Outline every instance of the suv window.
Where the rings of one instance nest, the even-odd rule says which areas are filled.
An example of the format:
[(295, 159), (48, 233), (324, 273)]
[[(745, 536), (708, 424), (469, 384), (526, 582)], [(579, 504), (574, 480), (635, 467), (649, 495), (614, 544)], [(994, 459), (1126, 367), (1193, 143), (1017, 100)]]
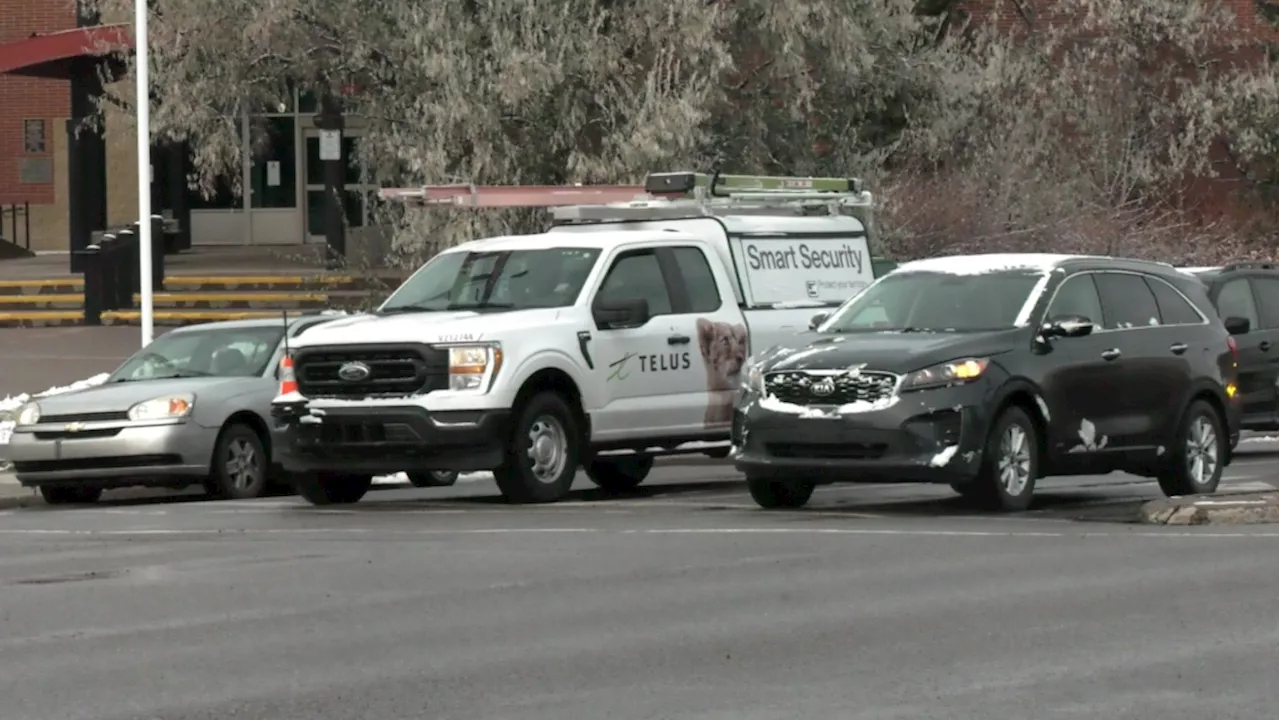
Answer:
[(1068, 315), (1083, 316), (1099, 326), (1103, 321), (1103, 314), (1100, 299), (1091, 274), (1081, 274), (1070, 277), (1061, 284), (1055, 294), (1046, 315), (1046, 319)]
[(722, 304), (715, 279), (705, 254), (701, 249), (694, 247), (674, 247), (671, 252), (678, 266), (686, 288), (690, 304), (689, 312), (706, 313), (718, 311)]
[(1248, 319), (1251, 331), (1261, 326), (1258, 312), (1248, 279), (1242, 277), (1227, 281), (1222, 285), (1217, 298), (1216, 304), (1220, 318), (1238, 317)]
[(673, 311), (667, 286), (655, 253), (651, 250), (644, 250), (623, 255), (615, 260), (604, 280), (596, 298), (617, 301), (643, 299), (648, 302), (650, 316), (669, 314)]
[(1119, 329), (1160, 325), (1160, 313), (1156, 299), (1142, 277), (1136, 274), (1103, 272), (1096, 274), (1094, 278), (1102, 304), (1105, 329)]
[(1168, 283), (1158, 278), (1148, 277), (1146, 282), (1156, 300), (1162, 324), (1168, 325), (1189, 324), (1199, 324), (1205, 321), (1191, 304), (1174, 288)]
[(1276, 329), (1280, 323), (1278, 316), (1277, 304), (1280, 299), (1280, 279), (1273, 278), (1256, 277), (1252, 279), (1260, 303), (1257, 307), (1260, 317), (1261, 327), (1268, 329)]

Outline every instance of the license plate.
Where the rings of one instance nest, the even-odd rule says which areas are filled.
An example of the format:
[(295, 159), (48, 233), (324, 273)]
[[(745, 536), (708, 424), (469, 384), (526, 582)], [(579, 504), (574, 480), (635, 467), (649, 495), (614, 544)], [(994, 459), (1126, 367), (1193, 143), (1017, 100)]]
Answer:
[(3, 422), (0, 422), (0, 445), (6, 445), (10, 443), (11, 436), (16, 423), (12, 421), (7, 421)]

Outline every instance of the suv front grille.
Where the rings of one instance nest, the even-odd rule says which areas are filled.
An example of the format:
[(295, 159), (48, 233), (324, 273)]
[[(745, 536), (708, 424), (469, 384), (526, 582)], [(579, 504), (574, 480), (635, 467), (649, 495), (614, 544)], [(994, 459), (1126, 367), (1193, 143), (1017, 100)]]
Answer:
[(893, 396), (897, 380), (897, 375), (881, 372), (862, 372), (855, 374), (814, 374), (804, 371), (782, 371), (768, 374), (765, 379), (765, 391), (781, 401), (797, 405), (842, 405), (857, 402), (875, 403)]
[[(312, 398), (350, 399), (406, 397), (448, 387), (448, 351), (418, 344), (327, 347), (308, 347), (294, 352), (295, 373), (300, 394)], [(339, 371), (350, 364), (360, 364), (368, 369), (367, 376), (347, 379)]]

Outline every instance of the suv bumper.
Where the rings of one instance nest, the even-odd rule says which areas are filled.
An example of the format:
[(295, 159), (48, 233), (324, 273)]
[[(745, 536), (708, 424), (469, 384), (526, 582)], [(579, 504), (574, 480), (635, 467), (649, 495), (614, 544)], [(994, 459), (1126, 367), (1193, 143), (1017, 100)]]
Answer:
[(736, 469), (753, 476), (795, 477), (800, 474), (817, 482), (957, 482), (975, 476), (980, 466), (988, 423), (981, 383), (929, 391), (928, 398), (921, 395), (880, 410), (845, 414), (814, 414), (810, 416), (768, 410), (755, 403), (736, 408), (733, 426), (734, 462)]
[(316, 471), (376, 475), (407, 471), (446, 470), (466, 471), (489, 470), (501, 464), (509, 426), (510, 410), (432, 411), (416, 405), (326, 408), (312, 412), (305, 401), (272, 405), (273, 454), (285, 471), (292, 472)]

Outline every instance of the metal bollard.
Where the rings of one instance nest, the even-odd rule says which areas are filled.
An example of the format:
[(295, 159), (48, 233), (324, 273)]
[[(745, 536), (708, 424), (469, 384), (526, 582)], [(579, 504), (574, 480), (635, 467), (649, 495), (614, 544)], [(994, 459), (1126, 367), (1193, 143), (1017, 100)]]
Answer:
[(83, 323), (87, 326), (99, 326), (103, 323), (101, 316), (103, 309), (103, 255), (99, 246), (92, 244), (83, 249), (75, 251), (77, 263), (82, 269), (84, 279), (83, 290)]
[(139, 290), (138, 246), (136, 230), (136, 226), (129, 226), (116, 233), (120, 243), (119, 252), (121, 275), (122, 280), (120, 284), (118, 297), (120, 302), (119, 309), (131, 309), (135, 307), (134, 296)]
[(159, 215), (151, 215), (152, 279), (152, 288), (154, 293), (163, 291), (165, 272), (165, 260), (166, 248), (163, 217)]
[(95, 239), (95, 243), (99, 248), (99, 263), (101, 267), (101, 310), (106, 311), (117, 310), (119, 299), (119, 243), (115, 235), (108, 233), (98, 233)]

